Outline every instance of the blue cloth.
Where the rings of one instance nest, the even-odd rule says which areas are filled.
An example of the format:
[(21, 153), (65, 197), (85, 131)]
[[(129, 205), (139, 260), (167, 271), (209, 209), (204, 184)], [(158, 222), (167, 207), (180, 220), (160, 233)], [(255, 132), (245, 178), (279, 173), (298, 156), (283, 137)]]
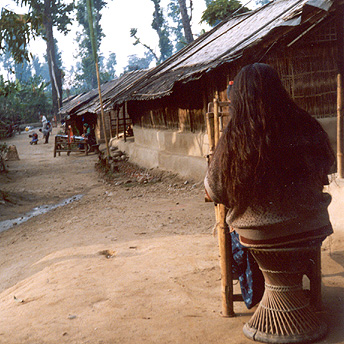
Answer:
[(246, 306), (249, 310), (260, 301), (263, 295), (264, 291), (264, 278), (262, 273), (260, 270), (258, 265), (251, 254), (248, 249), (241, 244), (239, 240), (239, 235), (235, 232), (231, 232), (232, 250), (233, 259), (232, 262), (232, 272), (238, 275), (241, 291)]

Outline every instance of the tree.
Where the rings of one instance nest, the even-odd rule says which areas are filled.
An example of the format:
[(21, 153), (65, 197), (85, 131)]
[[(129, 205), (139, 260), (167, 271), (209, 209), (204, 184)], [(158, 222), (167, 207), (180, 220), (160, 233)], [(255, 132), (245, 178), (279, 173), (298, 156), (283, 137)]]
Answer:
[[(56, 48), (53, 33), (53, 27), (57, 27), (57, 29), (65, 34), (68, 32), (67, 25), (71, 23), (69, 17), (70, 12), (73, 10), (73, 3), (69, 4), (62, 4), (60, 0), (15, 0), (21, 6), (29, 6), (29, 12), (24, 15), (18, 15), (10, 11), (3, 9), (1, 13), (0, 24), (0, 50), (10, 52), (16, 62), (22, 62), (23, 59), (29, 60), (29, 55), (27, 49), (27, 44), (30, 39), (39, 35), (43, 36), (47, 43), (47, 56), (52, 89), (53, 109), (53, 114), (56, 115), (62, 102), (62, 73), (58, 65), (56, 58)], [(6, 42), (8, 48), (6, 49), (4, 42)]]
[(193, 6), (192, 8), (192, 0), (189, 0), (189, 9), (190, 13), (189, 15), (186, 6), (186, 0), (179, 1), (181, 0), (171, 0), (168, 6), (168, 15), (176, 25), (170, 27), (171, 32), (173, 33), (175, 37), (174, 41), (175, 41), (174, 47), (176, 52), (182, 48), (189, 43), (193, 42), (193, 36), (190, 22), (191, 22)]
[(2, 76), (0, 76), (0, 90), (7, 90), (7, 92), (0, 92), (0, 117), (10, 122), (27, 122), (27, 123), (39, 121), (39, 114), (50, 115), (51, 107), (51, 102), (45, 91), (46, 83), (38, 76), (32, 76), (29, 80), (21, 82), (17, 80), (16, 82), (4, 81)]
[(173, 46), (169, 38), (169, 29), (164, 18), (160, 5), (160, 0), (151, 0), (154, 4), (153, 20), (151, 25), (153, 29), (157, 32), (159, 39), (159, 46), (160, 54), (159, 63), (163, 61), (172, 55), (173, 51)]
[[(34, 55), (32, 57), (32, 67), (35, 75), (37, 76), (41, 76), (43, 81), (47, 84), (49, 84), (49, 86), (46, 87), (48, 87), (50, 86), (50, 79), (48, 63), (47, 62), (43, 63), (40, 62), (38, 56)], [(51, 86), (49, 89), (51, 93)]]
[(40, 25), (42, 24), (42, 15), (35, 15), (31, 12), (24, 15), (19, 15), (2, 7), (0, 18), (0, 52), (4, 53), (8, 53), (12, 56), (16, 63), (19, 63), (25, 60), (29, 61), (29, 54), (27, 48), (30, 39), (39, 36)]
[[(83, 88), (85, 90), (90, 90), (97, 87), (97, 79), (93, 56), (92, 45), (90, 37), (90, 29), (88, 20), (88, 16), (86, 0), (79, 0), (77, 7), (77, 20), (82, 28), (82, 32), (78, 34), (77, 40), (79, 44), (81, 62), (77, 64), (77, 75), (76, 79)], [(99, 21), (102, 19), (101, 10), (108, 4), (102, 0), (94, 0), (93, 12), (96, 45), (96, 49), (98, 52), (104, 34)], [(102, 60), (100, 55), (99, 57), (99, 63), (101, 69), (102, 67)]]
[[(7, 97), (12, 93), (16, 92), (17, 90), (17, 83), (12, 81), (6, 80), (6, 82), (1, 74), (0, 77), (0, 100), (2, 96), (3, 97)], [(2, 113), (0, 111), (1, 118), (4, 118)], [(0, 105), (1, 107), (1, 102)]]
[(145, 52), (145, 57), (141, 58), (136, 55), (130, 55), (128, 58), (128, 64), (124, 69), (124, 73), (125, 73), (136, 70), (145, 69), (149, 68), (150, 63), (153, 61), (153, 57), (149, 52)]
[(221, 21), (225, 19), (235, 12), (239, 13), (243, 13), (248, 11), (249, 9), (245, 7), (242, 7), (241, 3), (237, 0), (214, 0), (210, 2), (208, 0), (208, 5), (201, 18), (201, 22), (207, 22), (211, 26), (215, 26)]
[(175, 45), (174, 47), (175, 51), (178, 51), (186, 45), (187, 43), (183, 33), (183, 26), (180, 14), (180, 10), (178, 2), (178, 0), (171, 0), (169, 4), (168, 5), (168, 17), (170, 17), (175, 25), (177, 26), (171, 26), (170, 28), (171, 32), (174, 36)]
[(115, 67), (117, 64), (117, 58), (115, 53), (111, 53), (108, 58), (106, 64), (106, 71), (109, 75), (110, 76), (110, 80), (116, 78), (116, 72)]
[[(173, 51), (173, 45), (169, 37), (171, 32), (177, 33), (179, 38), (183, 35), (179, 35), (180, 31), (180, 26), (176, 32), (168, 26), (167, 22), (164, 17), (162, 10), (160, 6), (160, 0), (151, 0), (154, 4), (153, 20), (151, 25), (153, 29), (157, 32), (159, 40), (159, 46), (160, 56), (157, 55), (151, 47), (141, 41), (141, 40), (137, 35), (137, 28), (130, 28), (130, 37), (135, 38), (134, 46), (140, 44), (148, 51), (148, 55), (142, 60), (144, 60), (149, 56), (155, 59), (157, 64), (158, 64), (165, 60), (172, 55)], [(174, 13), (169, 16), (176, 18), (177, 12), (174, 5), (173, 9)], [(170, 0), (175, 6), (175, 1), (179, 0)], [(136, 56), (135, 54), (130, 56)]]
[(182, 24), (184, 29), (184, 32), (187, 43), (191, 43), (194, 40), (192, 32), (190, 23), (191, 19), (192, 9), (192, 0), (190, 0), (190, 7), (189, 5), (191, 15), (189, 16), (186, 5), (186, 0), (178, 0), (180, 11), (181, 16), (182, 20)]
[(33, 25), (34, 32), (38, 32), (46, 41), (47, 46), (46, 51), (52, 90), (53, 114), (56, 115), (60, 106), (62, 105), (62, 79), (63, 73), (59, 67), (57, 59), (56, 46), (53, 34), (53, 27), (56, 27), (62, 33), (67, 34), (69, 30), (67, 28), (68, 24), (72, 24), (69, 16), (74, 7), (73, 3), (67, 4), (61, 3), (61, 0), (15, 0), (22, 6), (29, 6), (30, 9), (28, 14), (23, 17), (26, 22), (28, 17), (30, 23), (32, 23), (33, 18), (39, 18), (39, 22), (34, 21), (34, 27)]
[[(142, 40), (137, 36), (137, 28), (131, 28), (130, 31), (130, 37), (136, 38), (135, 39), (135, 43), (134, 41), (133, 45), (137, 45), (140, 44), (149, 51), (152, 56), (156, 61), (157, 63), (159, 62), (159, 58), (155, 53), (151, 47), (146, 44), (140, 41)], [(137, 56), (135, 55), (130, 55), (133, 56)]]
[(22, 63), (16, 63), (15, 66), (15, 73), (16, 79), (20, 82), (22, 82), (26, 83), (32, 78), (31, 65), (25, 60), (24, 59)]

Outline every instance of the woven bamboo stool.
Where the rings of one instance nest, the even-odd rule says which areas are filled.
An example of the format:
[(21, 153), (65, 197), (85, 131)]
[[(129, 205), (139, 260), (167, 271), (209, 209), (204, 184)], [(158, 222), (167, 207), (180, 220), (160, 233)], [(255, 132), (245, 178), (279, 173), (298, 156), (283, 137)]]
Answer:
[(326, 334), (327, 328), (325, 324), (321, 322), (314, 311), (310, 306), (309, 301), (302, 287), (302, 280), (303, 276), (308, 270), (315, 252), (318, 250), (318, 246), (313, 247), (281, 248), (249, 248), (257, 262), (265, 278), (265, 291), (262, 299), (257, 309), (250, 320), (244, 327), (243, 332), (249, 338), (256, 341), (271, 343), (302, 343), (314, 341), (321, 338)]

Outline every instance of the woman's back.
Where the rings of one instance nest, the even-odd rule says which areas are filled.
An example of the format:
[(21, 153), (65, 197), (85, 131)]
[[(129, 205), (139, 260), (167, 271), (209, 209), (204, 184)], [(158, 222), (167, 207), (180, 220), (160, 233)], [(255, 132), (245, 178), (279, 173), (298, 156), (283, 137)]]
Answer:
[(327, 209), (331, 197), (322, 193), (323, 185), (327, 183), (327, 176), (335, 160), (327, 135), (318, 122), (294, 103), (284, 88), (277, 74), (270, 66), (263, 64), (253, 64), (243, 68), (236, 78), (230, 94), (232, 118), (222, 136), (217, 147), (206, 178), (206, 188), (215, 202), (223, 203), (230, 209), (229, 216), (230, 224), (236, 229), (265, 228), (265, 236), (278, 236), (286, 234), (286, 226), (294, 226), (294, 233), (302, 233), (305, 229), (298, 227), (307, 226), (311, 228), (329, 223)]

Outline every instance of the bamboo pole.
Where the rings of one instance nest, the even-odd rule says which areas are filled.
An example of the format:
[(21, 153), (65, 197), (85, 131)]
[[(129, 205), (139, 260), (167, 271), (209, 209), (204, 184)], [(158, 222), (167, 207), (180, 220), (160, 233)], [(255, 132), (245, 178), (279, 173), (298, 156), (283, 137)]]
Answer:
[(92, 15), (93, 5), (92, 0), (87, 0), (88, 18), (89, 21), (90, 35), (91, 42), (93, 54), (96, 70), (99, 97), (101, 112), (101, 118), (103, 129), (103, 133), (106, 145), (107, 154), (108, 160), (110, 157), (110, 153), (109, 146), (106, 133), (104, 113), (102, 98), (101, 93), (100, 76), (99, 71), (98, 60), (97, 51), (97, 47), (95, 41), (95, 37), (93, 23), (93, 13)]
[(101, 117), (103, 129), (103, 132), (106, 145), (107, 155), (108, 159), (110, 156), (109, 144), (108, 142), (105, 125), (105, 118), (102, 99), (101, 92), (100, 78), (99, 71), (98, 61), (96, 61), (95, 66), (96, 64), (96, 69), (98, 85), (98, 90), (100, 103), (101, 111)]
[(343, 96), (342, 79), (342, 75), (338, 73), (337, 78), (337, 170), (338, 176), (339, 178), (343, 178)]

